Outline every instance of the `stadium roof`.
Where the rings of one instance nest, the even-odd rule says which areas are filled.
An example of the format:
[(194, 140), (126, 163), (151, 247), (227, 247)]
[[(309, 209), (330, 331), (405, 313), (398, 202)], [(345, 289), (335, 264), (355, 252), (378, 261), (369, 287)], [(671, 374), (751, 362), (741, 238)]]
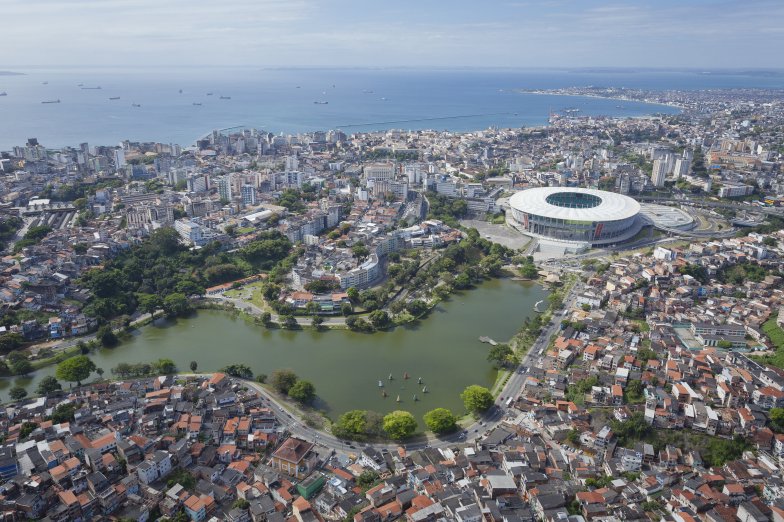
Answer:
[[(511, 197), (509, 201), (510, 206), (516, 210), (540, 216), (566, 220), (593, 221), (613, 221), (626, 219), (636, 216), (641, 210), (640, 204), (636, 200), (621, 194), (592, 189), (563, 187), (544, 187), (530, 189), (518, 192)], [(591, 196), (600, 200), (596, 206), (581, 208), (571, 208), (554, 204), (548, 201), (547, 197), (561, 194), (578, 194), (587, 195), (589, 200), (595, 201)]]

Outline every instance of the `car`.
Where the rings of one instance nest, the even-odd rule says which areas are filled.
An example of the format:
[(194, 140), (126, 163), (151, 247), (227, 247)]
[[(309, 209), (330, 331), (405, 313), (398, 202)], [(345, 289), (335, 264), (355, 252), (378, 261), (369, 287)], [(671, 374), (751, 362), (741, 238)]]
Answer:
[(356, 449), (356, 446), (353, 444), (348, 444), (348, 446), (349, 448)]
[(485, 426), (485, 422), (484, 421), (480, 421), (480, 426)]

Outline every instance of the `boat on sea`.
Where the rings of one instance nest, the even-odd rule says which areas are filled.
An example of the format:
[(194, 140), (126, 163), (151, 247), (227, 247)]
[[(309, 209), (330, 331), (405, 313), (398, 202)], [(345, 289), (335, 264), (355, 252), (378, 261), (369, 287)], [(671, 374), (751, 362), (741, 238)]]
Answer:
[(382, 389), (382, 397), (385, 398), (389, 395), (387, 393), (386, 391)]
[(183, 90), (181, 89), (179, 89), (179, 94), (182, 94)]
[(139, 104), (134, 103), (133, 102), (132, 107), (141, 107), (141, 105)]
[(383, 384), (382, 380), (379, 380), (378, 382), (378, 386), (381, 387), (383, 387)]
[(399, 394), (396, 399), (396, 403), (397, 401), (398, 403), (401, 402), (401, 401)]
[(404, 371), (403, 378), (407, 380), (408, 378), (409, 380), (409, 375), (406, 371), (405, 373)]
[(211, 92), (206, 93), (207, 96), (211, 96), (214, 94)]
[(87, 87), (89, 86), (82, 86), (81, 89), (84, 90), (101, 90), (101, 86)]
[(48, 85), (48, 81), (45, 81), (41, 83), (44, 85)]
[(57, 100), (47, 100), (40, 102), (43, 104), (57, 104), (61, 103), (60, 99), (55, 99)]
[(312, 103), (319, 105), (325, 105), (329, 103), (328, 101), (315, 101)]
[(0, 96), (7, 96), (7, 94), (4, 90), (3, 92), (0, 92)]
[(416, 394), (414, 394), (413, 397), (414, 402), (417, 402), (418, 400), (418, 398)]
[(388, 98), (384, 97), (379, 98), (382, 100), (380, 101), (387, 101), (387, 99)]
[(229, 96), (220, 96), (219, 99), (226, 100), (228, 100), (232, 98)]
[(418, 379), (418, 384), (422, 384), (422, 379), (420, 376)]
[(428, 393), (428, 391), (427, 386), (424, 386), (422, 390), (423, 393)]
[(389, 381), (393, 380), (393, 376), (391, 372), (388, 377), (388, 380), (391, 380)]
[(198, 102), (193, 102), (193, 105), (196, 106), (200, 106), (203, 104)]
[(362, 92), (366, 94), (371, 94), (375, 92), (372, 90), (363, 90)]
[(114, 96), (116, 97), (109, 97), (109, 100), (118, 100), (121, 98), (118, 96)]

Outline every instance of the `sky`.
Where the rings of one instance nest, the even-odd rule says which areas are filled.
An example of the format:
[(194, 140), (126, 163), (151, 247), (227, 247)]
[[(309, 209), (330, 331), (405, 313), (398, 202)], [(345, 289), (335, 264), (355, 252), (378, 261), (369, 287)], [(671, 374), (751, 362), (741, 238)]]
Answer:
[(358, 0), (0, 0), (0, 69), (36, 65), (145, 66), (199, 65), (258, 66), (380, 66), (591, 67), (784, 68), (784, 0), (541, 0)]

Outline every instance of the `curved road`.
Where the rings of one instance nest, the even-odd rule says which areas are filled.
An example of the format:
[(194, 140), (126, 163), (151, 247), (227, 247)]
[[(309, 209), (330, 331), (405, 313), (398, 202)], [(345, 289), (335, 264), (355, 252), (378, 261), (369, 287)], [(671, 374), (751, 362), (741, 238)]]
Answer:
[[(408, 450), (416, 450), (428, 447), (447, 447), (454, 444), (477, 439), (501, 423), (505, 415), (503, 404), (510, 396), (515, 397), (519, 394), (527, 376), (527, 370), (532, 361), (541, 359), (539, 352), (547, 348), (552, 335), (559, 330), (560, 321), (557, 316), (546, 326), (509, 378), (492, 408), (465, 430), (442, 437), (435, 437), (429, 435), (415, 439), (402, 445)], [(233, 381), (241, 382), (257, 391), (266, 401), (278, 418), (282, 426), (294, 436), (323, 446), (336, 451), (357, 451), (369, 446), (377, 450), (395, 450), (401, 444), (387, 443), (364, 443), (342, 440), (329, 433), (309, 427), (290, 411), (288, 407), (259, 384), (255, 382), (231, 377)], [(564, 309), (570, 309), (579, 291), (580, 283), (574, 285), (564, 299)], [(197, 374), (203, 376), (209, 374)]]

